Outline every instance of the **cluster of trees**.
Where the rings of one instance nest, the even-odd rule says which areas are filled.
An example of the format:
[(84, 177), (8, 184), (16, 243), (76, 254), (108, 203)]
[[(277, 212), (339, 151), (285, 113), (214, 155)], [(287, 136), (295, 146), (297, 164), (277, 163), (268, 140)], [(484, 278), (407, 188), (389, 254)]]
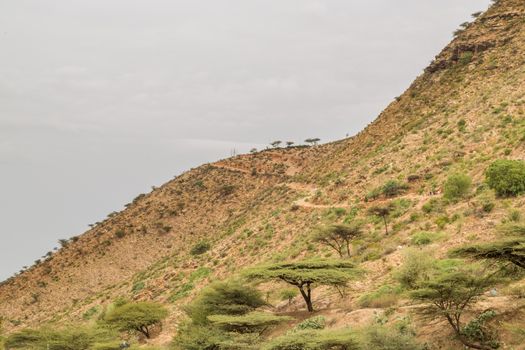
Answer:
[[(281, 336), (268, 340), (269, 329), (282, 323), (295, 323), (293, 318), (274, 314), (270, 312), (259, 310), (268, 308), (259, 291), (245, 282), (231, 281), (227, 282), (216, 282), (207, 287), (186, 309), (188, 320), (180, 329), (174, 340), (172, 347), (176, 350), (227, 350), (250, 349), (277, 350), (386, 350), (422, 350), (423, 348), (416, 343), (412, 332), (405, 328), (391, 329), (379, 324), (359, 330), (344, 329), (332, 330), (325, 329), (326, 323), (323, 317), (315, 316), (300, 323)], [(245, 273), (250, 276), (254, 271), (250, 270)], [(258, 269), (267, 271), (268, 267)], [(257, 280), (262, 277), (257, 273)]]
[(140, 302), (134, 303), (123, 300), (118, 300), (107, 309), (92, 326), (71, 326), (60, 328), (50, 325), (35, 329), (26, 329), (12, 334), (5, 339), (4, 347), (9, 350), (24, 350), (28, 349), (35, 350), (119, 350), (125, 347), (129, 347), (128, 343), (121, 338), (122, 334), (133, 334), (150, 339), (152, 327), (157, 326), (167, 317), (168, 312), (162, 305), (151, 302)]
[[(316, 146), (321, 140), (320, 138), (309, 138), (304, 141), (304, 142), (310, 145), (312, 145)], [(270, 145), (273, 148), (279, 148), (283, 143), (282, 141), (278, 140), (271, 142)], [(292, 141), (290, 141), (285, 142), (287, 148), (294, 146), (293, 145), (296, 143)]]

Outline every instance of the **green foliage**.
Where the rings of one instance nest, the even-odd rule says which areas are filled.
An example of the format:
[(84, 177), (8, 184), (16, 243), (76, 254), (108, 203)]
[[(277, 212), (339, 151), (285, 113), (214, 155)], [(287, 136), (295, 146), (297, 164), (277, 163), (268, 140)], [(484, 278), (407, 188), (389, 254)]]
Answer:
[(204, 289), (201, 294), (185, 309), (194, 324), (203, 325), (209, 324), (208, 316), (217, 315), (244, 315), (253, 311), (257, 308), (266, 304), (262, 298), (261, 293), (256, 289), (236, 281), (229, 281), (225, 282), (217, 282), (213, 283)]
[(408, 189), (408, 185), (399, 182), (394, 180), (388, 180), (383, 186), (381, 190), (382, 193), (387, 197), (394, 197), (402, 193)]
[(525, 232), (525, 226), (517, 225), (510, 225), (503, 228), (503, 230), (509, 235), (489, 243), (470, 245), (456, 249), (451, 252), (451, 256), (456, 256), (467, 257), (478, 260), (489, 260), (504, 264), (513, 264), (525, 270), (525, 237), (522, 232)]
[[(481, 267), (474, 265), (464, 265), (449, 269), (436, 269), (433, 274), (430, 274), (429, 279), (421, 282), (416, 290), (411, 293), (411, 297), (415, 300), (425, 303), (422, 311), (427, 315), (434, 318), (441, 318), (447, 321), (460, 341), (465, 345), (469, 347), (484, 346), (479, 342), (472, 342), (463, 332), (463, 326), (461, 318), (466, 309), (470, 308), (485, 291), (490, 287), (495, 285), (497, 281), (493, 274), (487, 274)], [(481, 347), (481, 349), (486, 349), (486, 347)]]
[(423, 346), (418, 345), (414, 338), (414, 335), (403, 328), (393, 329), (380, 325), (374, 325), (364, 329), (360, 335), (361, 339), (362, 349), (371, 350), (423, 350)]
[(492, 319), (497, 316), (496, 312), (492, 310), (486, 310), (477, 317), (470, 321), (462, 330), (465, 337), (471, 341), (483, 344), (487, 344), (494, 348), (498, 348), (499, 344), (496, 333), (488, 327), (487, 323)]
[(204, 241), (200, 241), (191, 248), (190, 253), (190, 254), (194, 256), (201, 255), (207, 252), (211, 247), (211, 246), (208, 242)]
[(403, 264), (394, 274), (395, 279), (399, 282), (402, 287), (409, 290), (417, 288), (422, 281), (428, 280), (431, 271), (434, 266), (435, 262), (433, 258), (428, 252), (424, 251), (409, 249), (404, 255), (404, 259)]
[(350, 246), (352, 240), (362, 234), (362, 225), (359, 223), (354, 223), (352, 224), (336, 224), (324, 227), (318, 228), (313, 235), (313, 241), (327, 246), (335, 250), (342, 259), (345, 255), (350, 258), (351, 254)]
[(373, 206), (368, 209), (368, 213), (375, 216), (380, 217), (383, 219), (385, 230), (385, 234), (389, 235), (388, 234), (388, 220), (387, 220), (390, 214), (395, 210), (395, 206), (391, 203), (389, 203), (385, 205), (381, 205)]
[(48, 328), (34, 329), (25, 329), (9, 336), (5, 343), (6, 349), (21, 349), (44, 350), (90, 350), (98, 343), (108, 342), (115, 339), (115, 335), (106, 330), (96, 328), (80, 327), (69, 327), (61, 329)]
[(292, 301), (299, 293), (297, 289), (288, 288), (281, 291), (279, 292), (281, 300), (289, 301), (288, 302), (289, 306), (290, 305)]
[(123, 342), (117, 341), (111, 341), (113, 342), (98, 343), (93, 345), (92, 350), (121, 350), (121, 343)]
[(295, 332), (307, 330), (321, 330), (325, 328), (326, 326), (326, 319), (322, 316), (315, 316), (305, 320), (298, 324), (293, 328), (292, 332)]
[(443, 204), (440, 200), (436, 198), (432, 198), (427, 202), (423, 205), (422, 210), (424, 213), (429, 214), (436, 212), (439, 212), (443, 210)]
[(187, 323), (181, 326), (172, 344), (172, 349), (183, 350), (219, 350), (221, 344), (229, 340), (230, 336), (219, 329)]
[(443, 234), (435, 232), (420, 232), (413, 234), (411, 237), (411, 243), (414, 245), (420, 246), (427, 245), (440, 239), (443, 237)]
[(221, 329), (232, 332), (245, 333), (260, 332), (268, 328), (293, 319), (292, 317), (274, 315), (266, 312), (253, 312), (243, 315), (214, 315), (208, 316), (208, 320), (215, 326)]
[(283, 281), (297, 287), (306, 303), (309, 312), (313, 312), (313, 307), (311, 295), (313, 285), (315, 284), (339, 287), (345, 287), (348, 281), (359, 274), (359, 272), (352, 263), (346, 261), (328, 260), (306, 260), (306, 261), (265, 265), (249, 269), (244, 272), (245, 277), (254, 280), (274, 280)]
[(459, 58), (459, 62), (461, 65), (465, 65), (469, 64), (472, 60), (474, 55), (473, 52), (469, 51), (466, 51), (461, 53)]
[(271, 341), (261, 348), (264, 350), (356, 350), (360, 349), (359, 345), (354, 334), (349, 330), (308, 330), (290, 333), (277, 338)]
[(464, 198), (470, 193), (472, 182), (471, 178), (467, 174), (456, 173), (458, 174), (453, 174), (448, 177), (444, 185), (444, 197), (449, 200), (454, 201)]
[(497, 160), (489, 166), (485, 174), (487, 183), (490, 188), (494, 189), (499, 196), (505, 197), (516, 196), (525, 193), (525, 162), (520, 160)]
[(162, 305), (152, 302), (139, 302), (135, 303), (127, 303), (123, 305), (115, 307), (106, 314), (104, 320), (107, 324), (121, 331), (135, 331), (143, 334), (146, 338), (150, 338), (150, 327), (159, 323), (168, 316), (168, 312)]

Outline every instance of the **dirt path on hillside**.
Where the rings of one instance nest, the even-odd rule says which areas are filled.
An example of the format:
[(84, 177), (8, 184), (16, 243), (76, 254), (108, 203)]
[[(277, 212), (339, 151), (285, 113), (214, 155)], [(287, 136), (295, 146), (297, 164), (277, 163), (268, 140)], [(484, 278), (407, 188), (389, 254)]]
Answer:
[[(309, 209), (319, 209), (342, 208), (351, 208), (354, 206), (347, 203), (317, 204), (310, 202), (312, 199), (320, 189), (318, 186), (312, 184), (296, 182), (289, 183), (281, 184), (299, 193), (304, 193), (304, 197), (296, 200), (291, 204), (294, 206)], [(406, 199), (415, 202), (415, 208), (420, 210), (426, 201), (432, 196), (427, 194), (423, 195), (410, 193), (396, 197), (396, 199)], [(212, 166), (220, 169), (224, 169), (235, 172), (239, 172), (245, 174), (252, 174), (252, 171), (246, 169), (225, 164), (221, 162), (213, 163)], [(369, 207), (373, 205), (386, 205), (393, 199), (382, 199), (368, 202), (365, 206)], [(262, 173), (258, 173), (261, 175), (274, 175), (276, 174)]]

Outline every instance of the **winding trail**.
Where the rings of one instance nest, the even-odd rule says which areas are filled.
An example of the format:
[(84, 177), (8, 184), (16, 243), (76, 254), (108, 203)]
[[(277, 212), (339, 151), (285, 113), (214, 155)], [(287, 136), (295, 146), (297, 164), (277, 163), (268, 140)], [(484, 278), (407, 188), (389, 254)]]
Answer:
[[(320, 188), (312, 184), (297, 182), (283, 182), (282, 185), (300, 193), (304, 193), (304, 197), (297, 199), (291, 204), (294, 206), (307, 209), (320, 209), (343, 208), (353, 208), (353, 205), (347, 203), (317, 204), (311, 203), (310, 200), (316, 195)], [(396, 197), (396, 199), (407, 199), (415, 202), (416, 208), (421, 209), (425, 202), (430, 198), (434, 197), (433, 195), (425, 194), (423, 195), (411, 193), (407, 193), (407, 194)], [(222, 162), (218, 162), (210, 165), (216, 168), (229, 170), (230, 171), (251, 175), (252, 171), (246, 169), (225, 164)], [(386, 199), (374, 200), (367, 203), (367, 206), (386, 204), (392, 201), (393, 198)], [(279, 174), (265, 173), (259, 173), (259, 175), (277, 176)]]

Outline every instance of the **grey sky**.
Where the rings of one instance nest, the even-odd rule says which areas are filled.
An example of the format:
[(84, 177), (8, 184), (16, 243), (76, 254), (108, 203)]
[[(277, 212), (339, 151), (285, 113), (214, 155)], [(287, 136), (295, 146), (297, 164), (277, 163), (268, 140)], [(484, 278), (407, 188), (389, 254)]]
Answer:
[(56, 246), (57, 239), (83, 233), (89, 224), (98, 221), (153, 185), (159, 185), (192, 166), (228, 156), (232, 147), (243, 153), (253, 147), (261, 147), (275, 139), (301, 141), (309, 137), (320, 137), (325, 141), (338, 139), (360, 130), (412, 81), (451, 38), (451, 33), (475, 11), (486, 9), (489, 0), (189, 0), (1, 0), (0, 5), (0, 279), (6, 278)]

